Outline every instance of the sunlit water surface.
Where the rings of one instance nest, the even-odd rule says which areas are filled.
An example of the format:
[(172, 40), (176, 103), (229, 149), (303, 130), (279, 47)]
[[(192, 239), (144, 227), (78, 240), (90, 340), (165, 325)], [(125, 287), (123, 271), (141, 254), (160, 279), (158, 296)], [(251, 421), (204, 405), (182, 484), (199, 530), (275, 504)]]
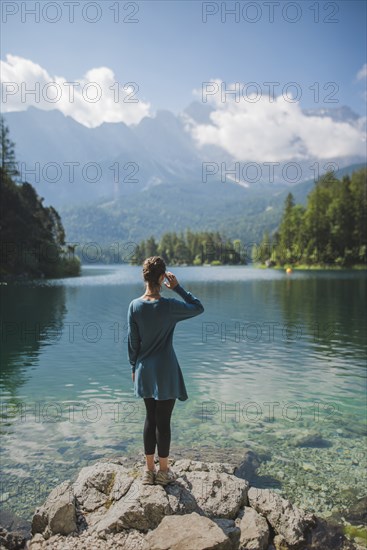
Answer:
[[(177, 324), (174, 339), (175, 350), (183, 373), (189, 397), (185, 403), (177, 400), (172, 419), (171, 456), (196, 456), (209, 461), (222, 450), (223, 457), (240, 456), (245, 448), (251, 448), (263, 458), (255, 484), (276, 490), (300, 506), (326, 516), (349, 505), (365, 494), (366, 434), (366, 271), (297, 271), (288, 276), (284, 271), (226, 266), (167, 268), (175, 273), (184, 288), (200, 298), (205, 308), (203, 315)], [(104, 457), (119, 455), (143, 455), (142, 433), (145, 410), (143, 400), (134, 396), (126, 343), (126, 313), (129, 302), (144, 291), (140, 267), (123, 266), (84, 266), (80, 278), (11, 283), (1, 286), (2, 310), (2, 432), (1, 455), (2, 505), (28, 519), (55, 485), (66, 479), (72, 479), (80, 468)], [(171, 291), (164, 289), (164, 297), (179, 297)]]

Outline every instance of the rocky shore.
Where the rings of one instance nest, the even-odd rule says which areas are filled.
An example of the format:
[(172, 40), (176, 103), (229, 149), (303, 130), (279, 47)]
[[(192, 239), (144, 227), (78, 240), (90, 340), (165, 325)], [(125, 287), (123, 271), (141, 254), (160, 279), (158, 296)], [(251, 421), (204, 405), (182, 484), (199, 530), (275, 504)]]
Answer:
[(225, 462), (206, 462), (184, 458), (170, 459), (170, 466), (177, 475), (176, 482), (165, 487), (157, 485), (142, 485), (143, 459), (129, 465), (127, 457), (108, 458), (81, 469), (75, 479), (64, 481), (53, 489), (43, 504), (36, 508), (28, 534), (23, 525), (11, 523), (4, 524), (6, 517), (1, 514), (0, 549), (98, 550), (119, 548), (129, 550), (361, 550), (365, 547), (361, 538), (347, 538), (341, 524), (330, 523), (294, 505), (274, 491), (253, 486), (251, 481), (260, 459), (249, 449), (237, 465)]

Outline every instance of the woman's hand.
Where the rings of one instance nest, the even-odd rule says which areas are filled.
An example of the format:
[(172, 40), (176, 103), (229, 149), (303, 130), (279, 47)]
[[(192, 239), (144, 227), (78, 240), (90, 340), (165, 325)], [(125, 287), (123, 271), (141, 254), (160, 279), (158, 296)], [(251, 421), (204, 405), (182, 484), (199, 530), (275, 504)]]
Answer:
[(135, 372), (132, 372), (132, 380), (134, 383), (135, 377)]
[(177, 279), (174, 274), (168, 271), (165, 273), (165, 277), (168, 281), (168, 283), (167, 284), (165, 280), (164, 282), (165, 286), (169, 289), (173, 290), (179, 283), (178, 283)]

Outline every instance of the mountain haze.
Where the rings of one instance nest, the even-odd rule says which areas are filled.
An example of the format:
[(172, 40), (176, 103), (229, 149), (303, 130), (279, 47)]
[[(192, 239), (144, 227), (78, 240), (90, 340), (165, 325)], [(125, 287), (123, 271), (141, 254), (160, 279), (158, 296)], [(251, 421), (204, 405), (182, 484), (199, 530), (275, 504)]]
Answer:
[[(128, 126), (123, 123), (105, 123), (95, 128), (87, 128), (57, 110), (46, 111), (31, 107), (25, 111), (6, 113), (4, 117), (9, 127), (11, 136), (16, 145), (16, 155), (20, 165), (23, 180), (29, 181), (48, 204), (52, 204), (61, 214), (68, 242), (97, 242), (104, 245), (118, 241), (138, 241), (151, 235), (158, 237), (166, 231), (197, 230), (219, 231), (231, 238), (239, 238), (247, 242), (259, 241), (265, 229), (275, 229), (280, 219), (286, 194), (291, 190), (297, 202), (305, 204), (307, 195), (314, 184), (313, 159), (306, 159), (298, 163), (303, 173), (296, 183), (282, 179), (282, 169), (287, 162), (279, 162), (273, 182), (269, 182), (265, 170), (260, 180), (251, 182), (253, 171), (247, 180), (242, 177), (237, 182), (229, 173), (225, 181), (221, 181), (220, 166), (222, 162), (227, 170), (233, 169), (236, 161), (220, 147), (208, 145), (199, 148), (188, 129), (194, 124), (209, 124), (213, 107), (194, 101), (185, 111), (177, 116), (166, 110), (159, 110), (154, 118), (145, 117), (136, 125)], [(320, 116), (355, 124), (361, 124), (359, 117), (346, 106), (335, 109), (323, 109), (303, 112), (307, 116)], [(318, 162), (321, 176), (332, 160), (339, 169), (338, 176), (364, 165), (360, 157), (342, 157)], [(218, 172), (203, 181), (203, 162), (211, 162)], [(39, 172), (36, 177), (31, 172), (39, 162)], [(75, 163), (74, 182), (71, 177), (71, 163)], [(26, 165), (28, 173), (23, 172)]]

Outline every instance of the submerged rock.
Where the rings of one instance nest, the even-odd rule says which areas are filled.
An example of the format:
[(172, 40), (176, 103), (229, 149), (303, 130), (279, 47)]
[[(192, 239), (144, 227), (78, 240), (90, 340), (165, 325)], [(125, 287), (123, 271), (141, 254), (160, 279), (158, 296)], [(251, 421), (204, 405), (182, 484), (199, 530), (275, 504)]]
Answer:
[(296, 435), (293, 440), (291, 440), (292, 444), (297, 447), (325, 448), (329, 447), (333, 444), (331, 442), (323, 438), (322, 435), (316, 432), (311, 432), (309, 433)]
[(5, 548), (13, 550), (20, 548), (24, 548), (27, 541), (30, 537), (30, 526), (29, 522), (20, 518), (9, 510), (1, 509), (0, 512), (0, 549)]
[(256, 472), (260, 465), (261, 461), (259, 457), (256, 453), (249, 449), (245, 449), (243, 460), (235, 470), (234, 475), (238, 477), (246, 480), (251, 481), (256, 477)]

